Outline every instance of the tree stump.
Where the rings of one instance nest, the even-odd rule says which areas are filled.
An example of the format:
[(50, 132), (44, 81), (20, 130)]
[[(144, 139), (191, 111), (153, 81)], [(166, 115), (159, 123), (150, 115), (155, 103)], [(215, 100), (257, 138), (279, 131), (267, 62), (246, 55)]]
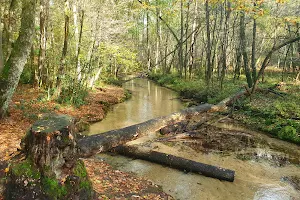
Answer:
[(12, 165), (9, 175), (9, 181), (7, 187), (6, 195), (8, 199), (92, 199), (92, 186), (87, 174), (84, 164), (78, 157), (76, 145), (76, 135), (74, 127), (74, 120), (70, 117), (63, 115), (50, 115), (36, 122), (35, 123), (23, 139), (21, 146), (26, 159), (21, 161), (15, 161)]

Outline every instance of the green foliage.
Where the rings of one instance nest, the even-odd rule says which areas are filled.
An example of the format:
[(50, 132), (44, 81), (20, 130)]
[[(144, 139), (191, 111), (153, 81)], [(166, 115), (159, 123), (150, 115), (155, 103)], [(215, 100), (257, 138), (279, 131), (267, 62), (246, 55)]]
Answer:
[(298, 134), (297, 135), (297, 131), (294, 127), (290, 126), (286, 126), (280, 130), (278, 134), (278, 137), (281, 139), (300, 143), (300, 138)]
[(20, 78), (20, 83), (25, 84), (32, 84), (34, 80), (33, 79), (33, 73), (34, 73), (32, 69), (33, 68), (27, 67), (25, 67)]
[(109, 76), (107, 77), (103, 77), (102, 80), (104, 83), (111, 85), (122, 86), (122, 83), (124, 83), (120, 80), (114, 77)]
[(127, 90), (125, 90), (124, 93), (124, 99), (123, 97), (122, 101), (125, 101), (131, 98), (132, 96), (132, 95), (131, 91)]
[[(300, 144), (300, 140), (299, 136), (300, 130), (300, 123), (298, 119), (300, 115), (299, 104), (299, 95), (296, 95), (293, 91), (284, 97), (280, 97), (275, 95), (269, 94), (260, 94), (258, 93), (253, 96), (251, 101), (243, 101), (244, 105), (241, 110), (237, 110), (235, 113), (238, 119), (242, 121), (246, 124), (257, 129), (271, 134), (281, 139)], [(291, 86), (291, 92), (298, 87), (296, 86)]]
[(61, 94), (57, 100), (59, 103), (64, 104), (62, 103), (66, 104), (75, 105), (73, 106), (79, 107), (85, 104), (86, 104), (85, 99), (88, 95), (88, 90), (79, 85), (75, 86), (70, 86), (62, 90)]
[(224, 86), (222, 90), (218, 85), (212, 86), (214, 87), (207, 88), (205, 82), (200, 80), (187, 80), (181, 79), (178, 75), (174, 74), (166, 74), (168, 75), (152, 73), (148, 77), (153, 80), (159, 84), (170, 88), (178, 92), (181, 97), (192, 99), (200, 103), (213, 103), (211, 104), (217, 103), (224, 99), (230, 95), (235, 93), (240, 90), (238, 83), (234, 84), (228, 81), (224, 83)]

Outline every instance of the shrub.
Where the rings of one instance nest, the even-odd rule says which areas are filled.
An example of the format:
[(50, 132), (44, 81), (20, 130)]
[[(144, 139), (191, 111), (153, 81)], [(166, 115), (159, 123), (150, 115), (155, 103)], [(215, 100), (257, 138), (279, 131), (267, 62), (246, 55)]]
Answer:
[(286, 126), (280, 130), (278, 134), (278, 136), (281, 140), (282, 139), (294, 142), (300, 143), (300, 138), (298, 134), (297, 135), (297, 131), (294, 127), (290, 126)]
[(87, 97), (88, 93), (87, 89), (79, 86), (80, 87), (73, 87), (64, 88), (62, 91), (60, 96), (57, 100), (59, 103), (63, 103), (73, 105), (77, 107), (79, 107), (85, 104), (85, 98)]

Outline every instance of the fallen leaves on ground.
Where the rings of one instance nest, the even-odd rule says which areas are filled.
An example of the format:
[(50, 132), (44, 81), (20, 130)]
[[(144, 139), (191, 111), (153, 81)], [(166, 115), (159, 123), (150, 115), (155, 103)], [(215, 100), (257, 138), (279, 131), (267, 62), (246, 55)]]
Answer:
[(123, 172), (118, 170), (114, 170), (111, 166), (104, 162), (99, 160), (91, 159), (84, 159), (84, 162), (91, 180), (93, 183), (93, 189), (97, 192), (97, 196), (99, 200), (112, 199), (117, 199), (121, 200), (125, 199), (140, 200), (144, 199), (159, 200), (170, 200), (174, 198), (166, 194), (162, 190), (162, 188), (145, 179), (139, 178), (131, 174)]

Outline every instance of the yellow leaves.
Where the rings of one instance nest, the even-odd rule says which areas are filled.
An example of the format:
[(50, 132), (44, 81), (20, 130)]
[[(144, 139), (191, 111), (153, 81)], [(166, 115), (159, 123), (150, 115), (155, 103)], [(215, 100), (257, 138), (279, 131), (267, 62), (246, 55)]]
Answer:
[(4, 172), (7, 173), (8, 173), (10, 169), (9, 168), (8, 166), (7, 168), (5, 168)]
[(283, 18), (283, 21), (287, 23), (294, 24), (292, 25), (297, 25), (297, 23), (300, 23), (300, 17), (290, 16), (291, 17), (287, 17)]
[(286, 2), (286, 0), (276, 0), (277, 5), (278, 4), (282, 4)]

